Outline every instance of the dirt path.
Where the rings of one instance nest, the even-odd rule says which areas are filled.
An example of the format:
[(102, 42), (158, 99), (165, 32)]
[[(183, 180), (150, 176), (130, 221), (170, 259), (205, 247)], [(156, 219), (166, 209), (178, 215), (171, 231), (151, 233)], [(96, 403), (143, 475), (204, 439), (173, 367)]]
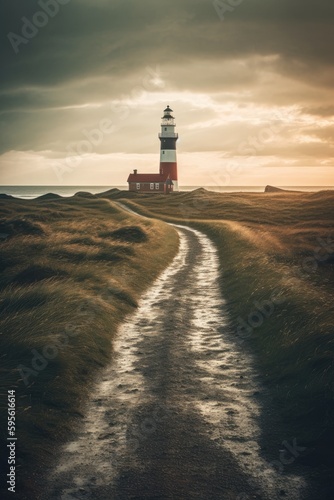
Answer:
[(64, 450), (51, 482), (50, 499), (78, 499), (142, 500), (147, 499), (204, 500), (303, 499), (304, 482), (301, 478), (279, 474), (277, 468), (261, 457), (259, 424), (261, 409), (258, 393), (264, 391), (258, 385), (252, 362), (228, 331), (225, 311), (218, 285), (218, 260), (214, 246), (203, 234), (188, 228), (178, 227), (181, 240), (179, 255), (142, 299), (138, 310), (120, 329), (114, 345), (115, 354), (111, 366), (105, 370), (92, 398), (88, 403), (84, 426), (73, 441)]

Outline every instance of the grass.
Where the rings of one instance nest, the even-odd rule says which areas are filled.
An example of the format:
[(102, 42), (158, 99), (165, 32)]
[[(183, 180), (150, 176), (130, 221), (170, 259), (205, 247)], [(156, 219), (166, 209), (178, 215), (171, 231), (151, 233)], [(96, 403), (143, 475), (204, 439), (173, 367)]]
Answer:
[(215, 243), (218, 249), (221, 267), (220, 284), (229, 312), (231, 327), (240, 343), (255, 352), (259, 368), (281, 414), (293, 435), (308, 448), (304, 461), (311, 465), (324, 465), (333, 467), (334, 425), (334, 337), (333, 308), (334, 274), (334, 192), (308, 193), (212, 193), (200, 189), (190, 193), (175, 193), (169, 197), (142, 195), (130, 200), (123, 194), (126, 204), (145, 215), (192, 226), (206, 233)]
[(6, 468), (7, 390), (16, 390), (16, 417), (18, 442), (17, 455), (17, 491), (25, 491), (25, 498), (37, 498), (36, 493), (41, 464), (49, 465), (58, 446), (68, 438), (77, 419), (81, 417), (81, 410), (98, 369), (106, 365), (112, 356), (112, 340), (121, 321), (136, 308), (140, 296), (172, 259), (178, 249), (178, 235), (171, 227), (157, 220), (140, 219), (124, 212), (109, 200), (78, 196), (68, 199), (12, 200), (0, 201), (0, 232), (3, 236), (0, 241), (1, 266), (0, 297), (1, 406), (0, 410), (2, 451), (1, 462), (2, 468)]

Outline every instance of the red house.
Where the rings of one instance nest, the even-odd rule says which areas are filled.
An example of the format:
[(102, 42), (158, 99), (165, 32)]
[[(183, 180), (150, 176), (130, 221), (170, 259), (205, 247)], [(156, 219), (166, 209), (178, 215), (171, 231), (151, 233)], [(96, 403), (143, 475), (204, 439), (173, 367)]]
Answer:
[(169, 174), (161, 175), (163, 174), (138, 174), (136, 169), (134, 173), (129, 175), (128, 179), (129, 187), (130, 191), (163, 193), (166, 194), (173, 191), (173, 181), (169, 178)]

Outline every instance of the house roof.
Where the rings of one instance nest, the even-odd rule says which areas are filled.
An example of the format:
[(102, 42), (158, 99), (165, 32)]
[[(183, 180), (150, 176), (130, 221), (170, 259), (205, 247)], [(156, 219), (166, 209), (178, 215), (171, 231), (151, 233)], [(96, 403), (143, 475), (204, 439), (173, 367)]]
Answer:
[(152, 183), (165, 182), (168, 178), (169, 174), (162, 174), (164, 175), (158, 174), (135, 174), (133, 173), (129, 175), (127, 182), (136, 182), (141, 183), (145, 182)]

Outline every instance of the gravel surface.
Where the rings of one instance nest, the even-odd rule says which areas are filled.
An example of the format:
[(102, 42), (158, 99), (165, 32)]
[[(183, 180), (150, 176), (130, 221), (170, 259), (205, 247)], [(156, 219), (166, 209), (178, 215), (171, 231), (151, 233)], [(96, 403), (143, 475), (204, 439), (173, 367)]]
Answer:
[[(177, 225), (180, 236), (180, 250), (173, 262), (142, 299), (138, 309), (119, 330), (114, 345), (113, 362), (104, 371), (86, 408), (84, 423), (72, 441), (63, 450), (50, 479), (47, 498), (52, 500), (93, 499), (125, 500), (164, 499), (186, 500), (199, 499), (249, 500), (253, 499), (272, 500), (285, 498), (295, 500), (308, 498), (306, 481), (292, 467), (291, 454), (281, 464), (279, 448), (264, 456), (263, 447), (263, 414), (270, 411), (270, 400), (261, 384), (252, 359), (244, 347), (229, 330), (224, 303), (218, 286), (219, 264), (215, 248), (208, 238), (200, 232)], [(270, 434), (268, 427), (264, 432)]]

